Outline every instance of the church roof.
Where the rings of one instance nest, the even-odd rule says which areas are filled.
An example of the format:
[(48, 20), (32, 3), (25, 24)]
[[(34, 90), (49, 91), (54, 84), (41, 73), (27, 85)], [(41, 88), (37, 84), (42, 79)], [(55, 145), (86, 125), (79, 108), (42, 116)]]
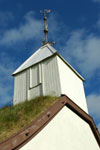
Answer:
[(12, 75), (13, 75), (13, 76), (22, 71), (32, 66), (33, 65), (34, 65), (44, 60), (45, 59), (50, 57), (56, 54), (57, 55), (62, 59), (62, 62), (63, 60), (65, 64), (70, 67), (73, 72), (82, 80), (84, 81), (85, 79), (71, 66), (57, 51), (57, 50), (48, 43), (38, 49), (35, 53), (31, 56), (19, 67), (14, 71)]
[(46, 44), (46, 45), (41, 47), (31, 56), (18, 68), (17, 69), (16, 71), (15, 69), (15, 73), (14, 71), (12, 75), (14, 75), (20, 72), (33, 65), (37, 63), (38, 63), (46, 58), (50, 57), (51, 56), (57, 52), (50, 44)]
[(38, 134), (39, 134), (39, 133), (56, 115), (65, 105), (67, 107), (72, 111), (79, 117), (85, 121), (83, 122), (85, 122), (89, 125), (96, 140), (100, 148), (100, 136), (96, 126), (93, 120), (90, 115), (89, 115), (85, 112), (77, 105), (70, 99), (67, 96), (63, 95), (62, 96), (60, 99), (61, 100), (56, 101), (49, 109), (42, 114), (34, 121), (33, 121), (31, 125), (25, 128), (25, 129), (14, 135), (5, 141), (1, 143), (0, 144), (0, 148), (1, 146), (2, 150), (8, 150), (15, 149), (17, 150), (21, 148), (22, 147)]

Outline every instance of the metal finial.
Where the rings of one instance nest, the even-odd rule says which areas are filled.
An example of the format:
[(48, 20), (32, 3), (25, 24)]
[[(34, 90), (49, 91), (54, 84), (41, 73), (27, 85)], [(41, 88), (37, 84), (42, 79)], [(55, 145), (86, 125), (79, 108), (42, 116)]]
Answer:
[[(41, 12), (43, 14), (44, 24), (44, 35), (45, 33), (43, 40), (42, 41), (42, 45), (44, 45), (48, 43), (49, 43), (48, 36), (48, 30), (47, 17), (47, 13), (50, 13), (52, 11), (49, 9), (50, 10), (44, 9), (44, 11), (40, 10), (40, 14)], [(55, 43), (53, 42), (50, 44), (53, 45)]]

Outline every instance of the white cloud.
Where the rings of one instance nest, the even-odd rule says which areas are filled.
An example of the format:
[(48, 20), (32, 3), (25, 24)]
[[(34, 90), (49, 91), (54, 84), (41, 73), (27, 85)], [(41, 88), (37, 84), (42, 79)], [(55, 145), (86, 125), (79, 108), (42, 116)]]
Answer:
[[(32, 41), (36, 40), (39, 41), (43, 39), (43, 20), (41, 15), (41, 20), (36, 18), (35, 16), (35, 12), (31, 11), (29, 12), (23, 17), (22, 22), (18, 27), (10, 29), (4, 31), (2, 35), (0, 37), (0, 45), (8, 46), (12, 46), (14, 44), (19, 43), (25, 41), (25, 42), (29, 40), (34, 40)], [(58, 14), (54, 15), (51, 13), (48, 17), (47, 23), (48, 21), (49, 34), (48, 32), (49, 36), (49, 40), (53, 38), (54, 39), (58, 41), (62, 40), (63, 38), (61, 35), (61, 31), (63, 31), (65, 27), (67, 31), (67, 26), (66, 28), (63, 22), (62, 24), (62, 22), (58, 20)], [(66, 34), (64, 32), (64, 35), (63, 36)], [(59, 39), (58, 37), (59, 35)]]
[(87, 75), (87, 77), (92, 77), (92, 75), (93, 75), (95, 71), (100, 69), (100, 57), (99, 59), (100, 53), (100, 38), (92, 34), (89, 34), (85, 32), (87, 31), (83, 29), (81, 30), (74, 31), (70, 33), (70, 36), (65, 45), (65, 46), (62, 47), (63, 51), (64, 52), (62, 52), (64, 56), (66, 56), (69, 61), (73, 63), (71, 64), (76, 64), (76, 65), (79, 69), (84, 75)]
[(39, 37), (40, 37), (42, 28), (42, 22), (34, 17), (34, 12), (29, 12), (25, 15), (24, 19), (24, 23), (20, 25), (19, 26), (18, 28), (14, 28), (9, 30), (6, 30), (0, 38), (0, 44), (7, 45), (7, 46), (9, 45), (16, 44), (14, 43), (28, 40), (35, 39)]
[(90, 115), (92, 115), (95, 119), (99, 119), (100, 121), (100, 95), (92, 94), (88, 96), (87, 97), (87, 102), (88, 108)]

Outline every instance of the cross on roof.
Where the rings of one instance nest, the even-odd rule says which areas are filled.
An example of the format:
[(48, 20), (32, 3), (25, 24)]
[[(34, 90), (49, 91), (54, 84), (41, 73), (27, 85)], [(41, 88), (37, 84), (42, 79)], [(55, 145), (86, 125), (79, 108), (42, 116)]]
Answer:
[(47, 17), (47, 13), (50, 13), (52, 11), (49, 9), (50, 10), (44, 9), (44, 11), (40, 10), (40, 11), (43, 15), (44, 23), (44, 35), (45, 33), (43, 40), (42, 41), (42, 45), (46, 45), (44, 44), (51, 43), (49, 44), (54, 45), (54, 42), (50, 42), (52, 43), (49, 42), (48, 37), (48, 30)]

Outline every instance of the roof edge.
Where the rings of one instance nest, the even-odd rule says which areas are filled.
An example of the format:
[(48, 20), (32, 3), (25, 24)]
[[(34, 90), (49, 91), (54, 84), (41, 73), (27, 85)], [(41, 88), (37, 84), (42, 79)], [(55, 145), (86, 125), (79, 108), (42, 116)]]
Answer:
[(41, 62), (42, 61), (49, 57), (50, 57), (50, 56), (47, 57), (37, 62), (26, 68), (19, 71), (18, 70), (32, 58), (34, 54), (38, 53), (39, 51), (45, 47), (49, 47), (48, 48), (52, 53), (51, 57), (52, 55), (54, 55), (57, 51), (55, 48), (50, 45), (50, 43), (48, 43), (42, 46), (38, 49), (28, 58), (15, 70), (12, 74), (12, 76), (14, 76), (19, 73), (25, 70), (33, 65), (34, 65)]
[(0, 147), (2, 147), (2, 149), (0, 150), (8, 150), (15, 149), (17, 150), (23, 146), (39, 133), (55, 116), (64, 106), (66, 106), (70, 109), (86, 122), (88, 123), (98, 144), (100, 148), (100, 136), (97, 128), (93, 120), (90, 115), (89, 115), (84, 111), (69, 98), (65, 95), (61, 95), (63, 96), (52, 106), (45, 112), (39, 116), (36, 120), (32, 122), (32, 124), (23, 130), (9, 138), (3, 142), (0, 143)]
[(43, 61), (47, 60), (47, 59), (52, 57), (58, 54), (57, 53), (56, 51), (53, 55), (49, 56), (38, 62), (28, 67), (17, 73), (11, 75), (14, 76), (15, 76), (20, 73), (30, 68), (31, 67), (36, 65), (42, 62)]
[(49, 56), (38, 62), (32, 65), (27, 68), (26, 68), (21, 71), (16, 73), (12, 73), (12, 76), (18, 75), (17, 74), (22, 72), (31, 67), (32, 66), (36, 65), (36, 64), (40, 63), (45, 60), (56, 55), (59, 57), (60, 57), (60, 59), (73, 71), (84, 83), (85, 79), (71, 66), (60, 54), (56, 51), (53, 55)]

